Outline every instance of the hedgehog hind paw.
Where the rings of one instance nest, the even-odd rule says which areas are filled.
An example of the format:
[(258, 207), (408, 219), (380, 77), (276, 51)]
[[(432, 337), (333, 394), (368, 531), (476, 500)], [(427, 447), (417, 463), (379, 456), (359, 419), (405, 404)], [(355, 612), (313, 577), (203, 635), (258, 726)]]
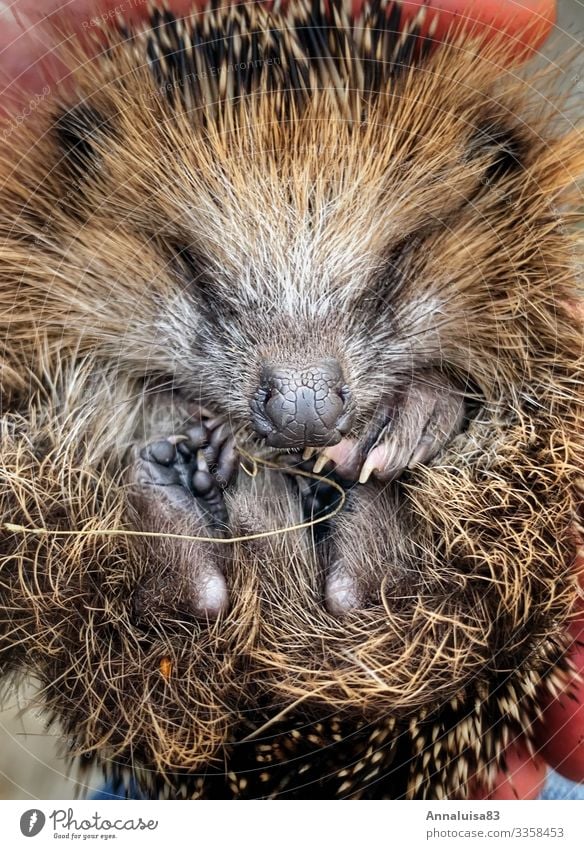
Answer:
[(227, 608), (228, 600), (227, 584), (224, 575), (224, 557), (213, 540), (224, 535), (228, 528), (228, 515), (222, 489), (209, 467), (213, 461), (207, 440), (194, 431), (186, 434), (153, 441), (140, 449), (135, 448), (130, 473), (130, 500), (138, 517), (140, 528), (147, 532), (160, 534), (160, 538), (151, 544), (161, 568), (149, 568), (145, 580), (146, 585), (139, 593), (141, 608), (156, 607), (179, 611), (183, 609), (200, 618), (214, 619)]

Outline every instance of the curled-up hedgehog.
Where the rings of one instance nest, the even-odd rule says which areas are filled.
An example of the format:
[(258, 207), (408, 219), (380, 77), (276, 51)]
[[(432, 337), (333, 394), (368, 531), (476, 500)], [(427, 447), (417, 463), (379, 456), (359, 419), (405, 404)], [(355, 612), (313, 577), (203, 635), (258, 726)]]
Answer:
[(46, 100), (2, 152), (0, 200), (1, 427), (0, 664), (6, 675), (26, 670), (38, 680), (47, 713), (61, 721), (74, 758), (84, 756), (145, 794), (183, 798), (463, 798), (472, 779), (489, 789), (518, 734), (530, 745), (541, 691), (571, 679), (564, 635), (579, 591), (572, 571), (582, 445), (582, 333), (569, 309), (578, 296), (574, 223), (584, 162), (581, 133), (560, 129), (552, 102), (536, 95), (502, 43), (469, 34), (438, 43), (422, 12), (406, 24), (399, 3), (379, 0), (354, 16), (347, 1), (216, 7), (178, 20), (161, 5), (147, 22), (91, 31), (61, 57), (72, 73), (58, 100)]

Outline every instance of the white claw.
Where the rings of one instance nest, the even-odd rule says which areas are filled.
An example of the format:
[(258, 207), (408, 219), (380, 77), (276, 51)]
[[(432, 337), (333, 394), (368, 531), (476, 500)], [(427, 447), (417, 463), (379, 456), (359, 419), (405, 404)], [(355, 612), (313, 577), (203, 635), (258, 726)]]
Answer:
[(378, 472), (382, 475), (386, 474), (391, 471), (394, 461), (394, 451), (392, 445), (387, 441), (377, 445), (368, 455), (362, 467), (359, 478), (359, 483), (365, 484), (374, 472)]
[(370, 463), (368, 458), (363, 465), (359, 477), (359, 483), (364, 485), (368, 481), (375, 468), (374, 464)]
[(302, 457), (304, 461), (310, 460), (317, 452), (318, 449), (310, 447), (306, 447), (303, 453), (303, 457)]
[(414, 451), (407, 465), (408, 469), (411, 469), (418, 465), (423, 464), (429, 458), (430, 450), (430, 446), (421, 443)]
[(329, 461), (329, 458), (323, 452), (318, 458), (315, 463), (313, 470), (314, 474), (319, 474), (324, 468)]

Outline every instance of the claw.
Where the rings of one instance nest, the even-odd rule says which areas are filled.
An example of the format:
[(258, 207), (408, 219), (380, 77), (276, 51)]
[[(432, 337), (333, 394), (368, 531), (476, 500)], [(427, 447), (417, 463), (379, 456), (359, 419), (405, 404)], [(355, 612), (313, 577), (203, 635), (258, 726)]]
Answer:
[(226, 487), (229, 483), (235, 472), (238, 456), (234, 441), (231, 437), (223, 445), (217, 463), (216, 477), (218, 482), (222, 487)]
[(384, 442), (376, 447), (369, 453), (361, 470), (359, 477), (359, 483), (366, 484), (373, 473), (380, 473), (375, 476), (387, 480), (395, 475), (395, 452), (392, 448), (390, 443)]
[(218, 452), (227, 439), (231, 436), (231, 429), (227, 423), (223, 423), (217, 427), (211, 432), (211, 436), (209, 442), (213, 449)]
[(212, 489), (214, 485), (214, 480), (210, 473), (209, 468), (202, 450), (197, 451), (197, 466), (193, 476), (192, 483), (193, 487), (197, 493), (203, 496), (209, 493)]
[(320, 474), (329, 461), (329, 459), (324, 452), (318, 457), (315, 463), (313, 470), (314, 474)]
[(363, 466), (359, 476), (359, 483), (363, 484), (367, 483), (370, 477), (374, 470), (374, 469), (367, 461)]
[(322, 454), (326, 459), (334, 465), (336, 473), (340, 476), (349, 480), (353, 480), (357, 478), (361, 462), (361, 452), (359, 444), (350, 439), (345, 439), (333, 446), (327, 446), (322, 450)]
[(418, 465), (424, 464), (430, 459), (431, 459), (435, 451), (432, 450), (433, 446), (422, 441), (414, 451), (407, 465), (409, 469), (411, 469)]

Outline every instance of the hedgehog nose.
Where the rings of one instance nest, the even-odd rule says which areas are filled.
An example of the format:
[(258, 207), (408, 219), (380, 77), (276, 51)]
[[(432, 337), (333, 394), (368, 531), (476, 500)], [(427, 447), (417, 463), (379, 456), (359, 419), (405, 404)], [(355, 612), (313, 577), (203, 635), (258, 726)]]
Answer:
[(251, 402), (252, 423), (257, 433), (266, 439), (268, 445), (281, 448), (298, 449), (337, 444), (351, 428), (351, 417), (349, 409), (349, 390), (345, 384), (342, 370), (336, 359), (329, 358), (301, 368), (279, 364), (263, 364), (259, 387)]

